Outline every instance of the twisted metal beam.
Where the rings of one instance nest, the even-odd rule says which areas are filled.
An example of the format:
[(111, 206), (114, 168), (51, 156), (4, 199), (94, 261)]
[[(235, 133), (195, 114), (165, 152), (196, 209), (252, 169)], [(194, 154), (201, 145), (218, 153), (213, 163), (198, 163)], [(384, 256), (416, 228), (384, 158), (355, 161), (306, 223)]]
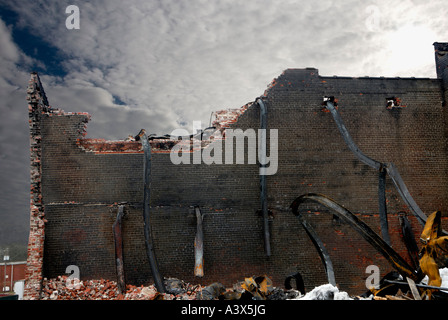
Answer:
[(310, 239), (317, 250), (323, 263), (325, 271), (327, 276), (328, 282), (334, 286), (336, 286), (336, 282), (334, 272), (334, 270), (330, 256), (324, 244), (318, 236), (310, 224), (305, 220), (301, 214), (297, 212), (296, 216), (297, 216), (300, 222), (304, 228)]
[(408, 253), (411, 259), (413, 265), (415, 269), (419, 268), (419, 249), (412, 230), (411, 225), (404, 212), (400, 212), (399, 215), (399, 220), (401, 228), (403, 240), (404, 240)]
[[(388, 175), (391, 179), (395, 187), (405, 203), (423, 226), (425, 225), (427, 217), (417, 204), (411, 195), (406, 185), (400, 175), (397, 169), (393, 163), (381, 163), (365, 155), (356, 145), (351, 137), (331, 99), (326, 100), (326, 108), (330, 111), (343, 138), (349, 148), (361, 162), (379, 171), (381, 176), (381, 171), (385, 170)], [(380, 215), (383, 220), (386, 215), (385, 207), (380, 202)], [(383, 222), (381, 225), (383, 229), (388, 224)], [(442, 230), (444, 234), (448, 235), (448, 232)], [(382, 230), (383, 235), (387, 230)]]
[(380, 219), (381, 234), (384, 241), (389, 245), (391, 245), (391, 242), (388, 230), (387, 209), (385, 188), (386, 190), (386, 171), (382, 166), (379, 171), (378, 182), (378, 200)]
[(349, 225), (356, 231), (370, 244), (380, 253), (384, 256), (389, 263), (405, 278), (408, 277), (418, 282), (423, 278), (423, 274), (419, 271), (414, 270), (403, 258), (365, 223), (344, 207), (324, 195), (320, 194), (309, 193), (296, 198), (292, 203), (290, 207), (294, 215), (298, 216), (300, 220), (299, 206), (306, 201), (310, 200), (319, 203), (332, 210), (334, 214), (335, 214)]

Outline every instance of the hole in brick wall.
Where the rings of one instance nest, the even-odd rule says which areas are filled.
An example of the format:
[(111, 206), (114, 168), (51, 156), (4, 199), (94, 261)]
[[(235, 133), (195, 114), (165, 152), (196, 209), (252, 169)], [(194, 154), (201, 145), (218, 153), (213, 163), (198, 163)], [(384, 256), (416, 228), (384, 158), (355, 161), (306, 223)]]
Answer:
[(328, 101), (332, 102), (336, 110), (337, 108), (338, 110), (338, 99), (337, 99), (333, 96), (324, 96), (323, 98), (323, 102), (320, 104), (324, 107), (321, 108), (321, 112), (322, 111), (327, 113), (331, 111), (327, 109), (326, 105), (327, 101)]
[(406, 107), (401, 104), (401, 99), (393, 96), (393, 97), (386, 98), (386, 108), (388, 109), (397, 108), (401, 108)]

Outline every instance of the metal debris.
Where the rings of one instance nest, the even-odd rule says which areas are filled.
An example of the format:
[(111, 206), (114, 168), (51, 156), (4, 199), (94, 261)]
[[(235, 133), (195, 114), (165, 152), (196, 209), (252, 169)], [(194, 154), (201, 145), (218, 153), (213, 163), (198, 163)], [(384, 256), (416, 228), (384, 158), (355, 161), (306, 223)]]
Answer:
[[(299, 219), (303, 219), (299, 211), (299, 206), (304, 202), (310, 200), (319, 203), (332, 210), (339, 218), (343, 220), (362, 236), (370, 244), (380, 253), (384, 256), (389, 263), (404, 277), (408, 277), (414, 280), (419, 281), (423, 278), (423, 274), (419, 270), (415, 270), (391, 247), (366, 224), (361, 220), (357, 218), (354, 214), (333, 200), (321, 194), (313, 194), (306, 194), (299, 197), (294, 200), (290, 207), (291, 207), (293, 214), (299, 217)], [(324, 260), (324, 265), (327, 266), (327, 261)]]

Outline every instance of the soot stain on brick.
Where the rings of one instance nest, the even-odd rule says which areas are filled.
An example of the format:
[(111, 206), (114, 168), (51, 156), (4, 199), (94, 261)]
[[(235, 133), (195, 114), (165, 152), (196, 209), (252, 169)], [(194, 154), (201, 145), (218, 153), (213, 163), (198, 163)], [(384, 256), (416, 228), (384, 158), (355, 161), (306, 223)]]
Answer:
[(393, 108), (388, 112), (390, 112), (393, 118), (398, 122), (400, 120), (402, 109), (400, 108)]

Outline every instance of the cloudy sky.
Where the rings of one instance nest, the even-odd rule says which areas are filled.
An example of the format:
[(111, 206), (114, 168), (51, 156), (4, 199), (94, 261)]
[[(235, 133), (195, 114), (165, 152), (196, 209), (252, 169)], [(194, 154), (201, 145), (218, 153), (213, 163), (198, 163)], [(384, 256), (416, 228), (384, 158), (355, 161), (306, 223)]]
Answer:
[[(150, 0), (146, 1), (128, 0), (69, 1), (59, 0), (0, 0), (0, 171), (0, 245), (9, 242), (27, 242), (29, 211), (29, 140), (26, 97), (25, 91), (31, 70), (39, 72), (51, 106), (74, 112), (89, 112), (93, 117), (88, 126), (88, 138), (122, 139), (144, 128), (151, 133), (166, 134), (179, 127), (191, 130), (193, 121), (201, 120), (208, 127), (211, 111), (239, 107), (261, 95), (271, 81), (287, 68), (316, 67), (321, 75), (366, 76), (435, 77), (434, 56), (432, 42), (448, 42), (448, 7), (443, 0), (374, 0), (370, 1), (338, 0)], [(66, 21), (73, 23), (71, 12), (65, 13), (68, 5), (76, 5), (79, 9), (79, 29), (68, 29)]]

